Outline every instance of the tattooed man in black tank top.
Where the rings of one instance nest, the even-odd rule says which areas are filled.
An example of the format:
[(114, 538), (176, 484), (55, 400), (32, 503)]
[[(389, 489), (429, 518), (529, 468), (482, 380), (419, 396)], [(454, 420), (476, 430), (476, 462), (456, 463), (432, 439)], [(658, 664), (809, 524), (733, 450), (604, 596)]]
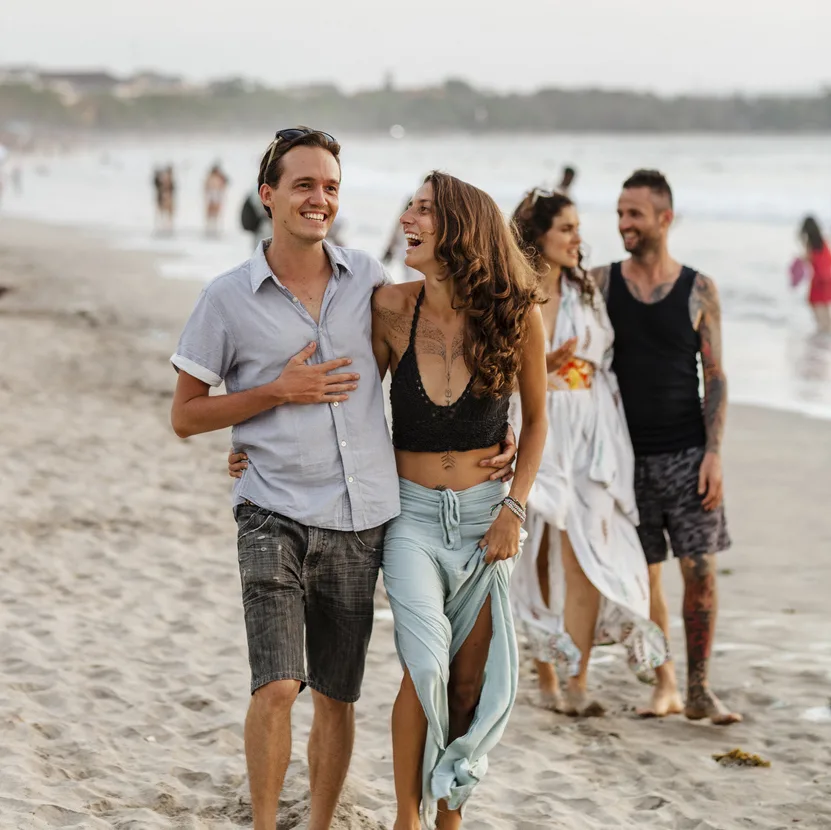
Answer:
[[(668, 252), (667, 237), (673, 218), (672, 192), (665, 178), (659, 171), (638, 170), (624, 184), (618, 205), (619, 229), (629, 259), (593, 270), (593, 277), (604, 292), (615, 333), (615, 364), (636, 458), (635, 489), (640, 517), (639, 535), (649, 564), (652, 618), (669, 638), (669, 614), (661, 580), (661, 569), (670, 547), (680, 564), (684, 582), (683, 615), (687, 642), (688, 684), (686, 705), (682, 704), (672, 661), (660, 667), (651, 706), (640, 711), (640, 715), (660, 717), (683, 711), (689, 719), (708, 719), (723, 726), (741, 720), (741, 716), (728, 710), (709, 688), (708, 671), (717, 611), (715, 554), (730, 546), (723, 507), (721, 449), (727, 406), (726, 378), (722, 366), (720, 303), (713, 280), (675, 261)], [(704, 384), (704, 400), (700, 400), (697, 365), (700, 358)]]

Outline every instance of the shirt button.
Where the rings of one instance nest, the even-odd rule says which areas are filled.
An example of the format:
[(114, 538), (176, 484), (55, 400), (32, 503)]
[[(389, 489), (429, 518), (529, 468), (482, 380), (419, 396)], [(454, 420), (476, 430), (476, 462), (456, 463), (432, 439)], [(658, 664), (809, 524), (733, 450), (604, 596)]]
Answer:
[(293, 303), (297, 303), (299, 301), (297, 297), (293, 297), (292, 300)]
[(345, 440), (340, 442), (342, 447), (346, 447), (347, 443)]
[(354, 478), (351, 476), (349, 476), (347, 480), (349, 483), (353, 483), (354, 482)]
[(336, 407), (339, 405), (339, 402), (335, 401), (334, 403), (333, 401), (333, 406)]

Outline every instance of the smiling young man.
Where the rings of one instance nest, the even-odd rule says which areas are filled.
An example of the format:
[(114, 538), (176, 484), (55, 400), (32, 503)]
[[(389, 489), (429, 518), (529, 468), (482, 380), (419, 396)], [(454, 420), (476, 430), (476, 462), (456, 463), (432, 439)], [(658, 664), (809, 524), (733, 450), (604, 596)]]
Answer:
[[(639, 535), (649, 566), (652, 618), (669, 638), (669, 614), (660, 577), (670, 547), (679, 561), (684, 582), (683, 613), (687, 646), (688, 677), (686, 706), (681, 703), (672, 660), (657, 669), (657, 683), (651, 707), (640, 712), (646, 716), (663, 716), (684, 711), (689, 719), (705, 719), (724, 725), (742, 720), (740, 715), (730, 712), (709, 689), (708, 669), (715, 628), (717, 605), (715, 554), (730, 546), (722, 500), (722, 468), (720, 452), (727, 410), (727, 383), (722, 363), (720, 303), (713, 280), (674, 260), (668, 252), (668, 235), (673, 219), (673, 196), (666, 178), (656, 170), (637, 170), (624, 184), (618, 204), (619, 231), (630, 259), (594, 270), (593, 275), (605, 296), (615, 335), (613, 368), (617, 376), (635, 454), (635, 495), (640, 516)], [(697, 363), (700, 356), (703, 373), (704, 401), (700, 399)]]
[[(246, 452), (250, 463), (234, 489), (234, 507), (238, 528), (238, 552), (252, 682), (245, 737), (255, 830), (274, 830), (279, 797), (291, 750), (291, 707), (304, 685), (312, 690), (314, 717), (309, 743), (311, 802), (310, 830), (329, 828), (349, 763), (354, 738), (354, 701), (358, 699), (373, 620), (373, 598), (380, 563), (385, 523), (399, 513), (398, 481), (384, 414), (382, 390), (369, 336), (372, 291), (387, 280), (382, 265), (366, 253), (333, 247), (324, 240), (337, 214), (341, 173), (338, 143), (326, 133), (300, 128), (279, 131), (262, 158), (258, 193), (272, 221), (273, 239), (262, 241), (250, 260), (213, 280), (202, 292), (171, 360), (179, 373), (171, 417), (177, 435), (184, 437), (232, 426), (233, 447)], [(228, 395), (210, 396), (208, 390), (224, 381)]]

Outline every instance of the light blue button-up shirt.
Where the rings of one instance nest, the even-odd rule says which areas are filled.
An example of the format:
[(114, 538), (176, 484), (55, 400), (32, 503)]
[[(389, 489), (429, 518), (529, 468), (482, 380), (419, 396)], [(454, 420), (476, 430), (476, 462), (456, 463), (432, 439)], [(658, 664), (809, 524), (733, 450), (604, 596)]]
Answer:
[(262, 241), (250, 260), (211, 281), (202, 292), (171, 359), (175, 367), (215, 387), (224, 381), (229, 394), (270, 383), (281, 374), (289, 359), (314, 340), (318, 347), (310, 361), (317, 363), (340, 357), (351, 357), (353, 364), (344, 370), (361, 374), (358, 387), (345, 402), (326, 404), (290, 404), (274, 407), (236, 426), (232, 430), (232, 447), (249, 455), (248, 468), (234, 485), (233, 505), (247, 500), (308, 526), (339, 530), (364, 530), (381, 525), (399, 513), (399, 497), (394, 455), (384, 413), (382, 388), (371, 345), (371, 298), (374, 288), (389, 280), (380, 262), (364, 252), (323, 244), (334, 269), (322, 301), (319, 324), (311, 317), (302, 304), (270, 270)]

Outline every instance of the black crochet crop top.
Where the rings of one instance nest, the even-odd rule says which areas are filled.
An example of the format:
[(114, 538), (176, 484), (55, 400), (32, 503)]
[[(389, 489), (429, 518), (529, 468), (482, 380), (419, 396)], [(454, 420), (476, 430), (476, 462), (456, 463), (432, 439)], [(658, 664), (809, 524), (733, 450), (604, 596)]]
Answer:
[(390, 400), (393, 424), (393, 444), (396, 449), (414, 452), (460, 452), (485, 448), (501, 443), (506, 437), (510, 397), (477, 397), (472, 394), (473, 376), (459, 398), (451, 405), (437, 405), (429, 398), (423, 386), (415, 355), (415, 337), (424, 291), (423, 287), (416, 302), (408, 346), (400, 360), (390, 385)]

